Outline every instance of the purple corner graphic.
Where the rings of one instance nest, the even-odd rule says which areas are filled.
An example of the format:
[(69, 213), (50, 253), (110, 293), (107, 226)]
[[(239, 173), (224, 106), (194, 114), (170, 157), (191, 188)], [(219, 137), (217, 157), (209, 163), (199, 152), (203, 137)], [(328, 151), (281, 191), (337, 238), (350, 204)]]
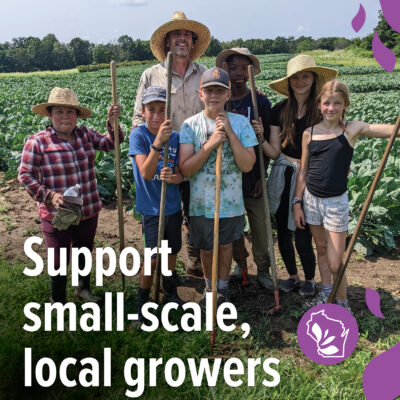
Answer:
[(397, 0), (380, 0), (381, 7), (384, 17), (391, 28), (397, 32), (400, 33), (400, 2)]
[(357, 323), (352, 314), (343, 308), (335, 304), (323, 304), (313, 307), (304, 314), (301, 319), (298, 326), (297, 333), (299, 346), (305, 355), (311, 360), (319, 364), (326, 365), (336, 364), (345, 360), (353, 353), (358, 341), (358, 328)]
[(366, 13), (364, 8), (362, 4), (360, 3), (359, 11), (353, 19), (351, 23), (352, 26), (355, 32), (359, 32), (360, 30), (363, 26), (365, 22), (366, 18)]
[(371, 313), (380, 318), (383, 319), (385, 318), (382, 313), (381, 310), (381, 301), (380, 296), (378, 292), (372, 289), (367, 288), (366, 291), (366, 303), (368, 308)]
[(393, 52), (384, 45), (379, 37), (378, 33), (375, 32), (372, 42), (372, 51), (375, 58), (382, 67), (388, 72), (392, 72), (395, 66), (396, 62), (396, 58)]
[(400, 381), (399, 377), (400, 365), (400, 342), (395, 345), (395, 346), (374, 358), (366, 367), (363, 376), (363, 383), (364, 393), (367, 400), (392, 400), (399, 396), (400, 396)]

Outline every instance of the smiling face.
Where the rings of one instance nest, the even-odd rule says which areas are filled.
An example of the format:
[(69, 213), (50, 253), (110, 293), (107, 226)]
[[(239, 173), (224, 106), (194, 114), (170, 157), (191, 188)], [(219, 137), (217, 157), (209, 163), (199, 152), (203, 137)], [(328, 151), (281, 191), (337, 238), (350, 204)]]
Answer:
[(71, 135), (76, 125), (78, 116), (76, 108), (61, 106), (54, 106), (51, 110), (50, 118), (52, 123), (53, 128), (58, 132), (62, 134), (67, 136)]
[(230, 96), (230, 90), (227, 89), (221, 86), (216, 85), (214, 86), (210, 86), (203, 88), (199, 89), (199, 96), (201, 100), (204, 104), (206, 110), (212, 112), (213, 114), (216, 113), (223, 112), (225, 103), (229, 100)]
[(159, 101), (156, 101), (143, 105), (142, 110), (142, 114), (146, 122), (147, 127), (150, 132), (156, 135), (158, 132), (160, 125), (165, 121), (165, 117), (166, 103)]
[(166, 40), (166, 48), (173, 53), (174, 56), (178, 57), (187, 58), (189, 59), (190, 57), (191, 50), (193, 46), (193, 32), (186, 30), (175, 30), (168, 33)]
[(338, 93), (331, 93), (322, 95), (318, 103), (318, 107), (324, 120), (332, 122), (337, 121), (339, 122), (343, 115), (343, 112), (346, 110), (345, 101), (342, 95)]
[(310, 71), (302, 71), (290, 76), (289, 80), (290, 86), (295, 94), (300, 95), (307, 95), (311, 92), (311, 88), (314, 81), (314, 74)]
[(246, 86), (246, 82), (248, 81), (248, 67), (251, 63), (248, 57), (240, 55), (234, 55), (228, 59), (228, 70), (229, 76), (232, 86), (234, 86), (238, 89), (241, 89)]

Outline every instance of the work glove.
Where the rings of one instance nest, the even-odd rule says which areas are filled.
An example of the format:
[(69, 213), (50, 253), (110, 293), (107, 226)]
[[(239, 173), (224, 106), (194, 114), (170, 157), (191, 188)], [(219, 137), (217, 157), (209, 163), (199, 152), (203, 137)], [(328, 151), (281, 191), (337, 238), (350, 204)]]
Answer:
[(66, 230), (72, 225), (79, 225), (81, 217), (81, 213), (76, 213), (60, 208), (59, 208), (56, 215), (53, 219), (52, 221), (52, 225), (59, 231)]

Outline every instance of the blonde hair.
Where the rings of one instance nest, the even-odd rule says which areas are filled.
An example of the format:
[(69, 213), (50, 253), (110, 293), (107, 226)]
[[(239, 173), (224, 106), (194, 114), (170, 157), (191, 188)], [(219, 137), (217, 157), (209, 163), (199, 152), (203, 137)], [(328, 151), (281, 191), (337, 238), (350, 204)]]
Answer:
[[(342, 82), (335, 79), (329, 81), (324, 84), (317, 98), (317, 104), (320, 104), (323, 96), (335, 95), (339, 95), (343, 98), (345, 108), (349, 107), (350, 103), (350, 93), (348, 87)], [(340, 122), (343, 124), (346, 109), (343, 111), (342, 117)], [(322, 120), (322, 115), (321, 118)]]

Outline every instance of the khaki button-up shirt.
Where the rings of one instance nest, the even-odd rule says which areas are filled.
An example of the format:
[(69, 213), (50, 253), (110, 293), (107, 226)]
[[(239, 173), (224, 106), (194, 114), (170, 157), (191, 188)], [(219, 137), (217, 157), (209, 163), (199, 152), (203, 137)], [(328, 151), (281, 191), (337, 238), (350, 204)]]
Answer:
[[(198, 113), (205, 107), (199, 98), (198, 93), (202, 73), (207, 69), (205, 66), (195, 63), (189, 62), (187, 71), (183, 78), (178, 74), (173, 72), (172, 76), (171, 95), (171, 118), (173, 130), (179, 132), (182, 124), (186, 119)], [(134, 112), (131, 125), (136, 126), (143, 124), (144, 120), (142, 116), (142, 94), (145, 89), (150, 86), (159, 86), (167, 89), (167, 71), (165, 61), (147, 69), (143, 72), (139, 82), (136, 97)]]

